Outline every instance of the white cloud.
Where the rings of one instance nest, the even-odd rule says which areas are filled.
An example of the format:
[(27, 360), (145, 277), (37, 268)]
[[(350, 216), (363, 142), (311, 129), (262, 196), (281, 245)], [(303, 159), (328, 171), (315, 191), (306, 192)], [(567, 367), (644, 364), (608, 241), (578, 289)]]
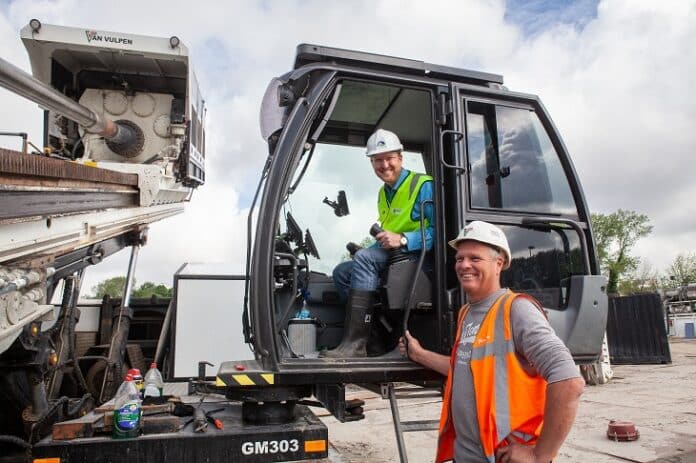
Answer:
[[(661, 269), (673, 258), (677, 250), (689, 249), (696, 235), (688, 223), (696, 208), (691, 201), (684, 201), (696, 193), (687, 168), (691, 147), (696, 146), (696, 133), (692, 129), (696, 111), (696, 99), (689, 90), (696, 67), (696, 53), (691, 44), (696, 43), (696, 4), (692, 2), (612, 2), (600, 3), (597, 18), (580, 31), (564, 26), (555, 27), (523, 45), (506, 70), (510, 82), (540, 94), (565, 139), (583, 183), (590, 207), (595, 212), (610, 212), (620, 208), (636, 210), (649, 216), (655, 226), (654, 234), (636, 250)], [(650, 246), (666, 239), (668, 235), (683, 238), (666, 247)], [(677, 211), (683, 219), (673, 227), (661, 226)]]
[[(174, 273), (186, 262), (199, 263), (212, 263), (231, 262), (239, 274), (243, 274), (246, 251), (246, 230), (248, 207), (240, 207), (238, 194), (231, 186), (217, 185), (209, 185), (197, 192), (184, 213), (169, 219), (153, 224), (148, 233), (148, 242), (139, 252), (135, 277), (138, 284), (149, 281), (171, 285)], [(85, 276), (84, 289), (89, 290), (103, 279), (126, 274), (130, 251), (122, 251), (110, 257), (102, 264), (88, 268)]]
[[(195, 2), (110, 2), (18, 0), (0, 13), (0, 37), (3, 57), (27, 69), (27, 59), (18, 38), (20, 28), (35, 16), (44, 22), (154, 35), (178, 35), (191, 49), (208, 107), (208, 184), (197, 192), (185, 215), (151, 227), (150, 242), (141, 252), (139, 280), (171, 281), (171, 273), (184, 261), (243, 259), (247, 206), (267, 152), (257, 128), (259, 103), (268, 80), (291, 69), (297, 43), (315, 43), (374, 52), (503, 74), (510, 89), (537, 94), (542, 98), (566, 142), (584, 186), (591, 210), (601, 212), (630, 208), (649, 215), (655, 227), (653, 235), (642, 242), (636, 250), (661, 269), (681, 250), (691, 250), (696, 239), (694, 195), (696, 188), (690, 177), (690, 153), (696, 146), (696, 99), (690, 89), (696, 70), (696, 1), (619, 0), (599, 3), (596, 19), (582, 18), (583, 28), (573, 24), (554, 23), (528, 37), (506, 18), (504, 1), (379, 1)], [(36, 107), (0, 90), (2, 130), (27, 130), (40, 142), (40, 115)], [(127, 255), (119, 262), (102, 264), (122, 273), (127, 263)], [(87, 274), (99, 275), (97, 267)]]

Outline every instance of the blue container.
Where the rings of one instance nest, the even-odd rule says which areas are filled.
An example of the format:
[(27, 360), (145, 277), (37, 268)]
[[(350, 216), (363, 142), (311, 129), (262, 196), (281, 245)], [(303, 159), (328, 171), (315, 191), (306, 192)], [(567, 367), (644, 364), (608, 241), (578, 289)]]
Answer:
[(695, 326), (694, 323), (685, 323), (684, 328), (685, 326), (685, 338), (692, 339), (696, 338), (695, 330)]

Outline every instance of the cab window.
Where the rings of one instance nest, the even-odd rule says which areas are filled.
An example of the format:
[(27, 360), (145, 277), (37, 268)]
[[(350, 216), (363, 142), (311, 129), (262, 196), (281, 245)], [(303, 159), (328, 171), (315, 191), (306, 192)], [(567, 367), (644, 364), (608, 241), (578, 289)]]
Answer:
[[(302, 308), (321, 323), (316, 340), (316, 350), (335, 348), (343, 336), (345, 304), (333, 279), (333, 271), (337, 265), (352, 258), (350, 252), (357, 246), (369, 246), (373, 241), (369, 228), (380, 219), (377, 206), (379, 189), (385, 184), (377, 175), (366, 153), (365, 145), (370, 135), (379, 128), (390, 130), (398, 136), (404, 148), (402, 152), (403, 168), (420, 173), (433, 174), (433, 143), (432, 92), (426, 89), (380, 82), (346, 79), (337, 79), (331, 92), (322, 103), (307, 132), (307, 137), (293, 161), (286, 194), (279, 210), (275, 268), (274, 316), (281, 339), (279, 344), (286, 347), (290, 342), (286, 331), (292, 317)], [(374, 325), (384, 343), (371, 352), (394, 348), (400, 308), (389, 306), (383, 288), (377, 287), (380, 298), (373, 315), (380, 323)], [(433, 345), (435, 329), (421, 322), (415, 330), (427, 345)], [(290, 359), (293, 353), (287, 349), (280, 355)], [(414, 319), (422, 315), (414, 313)], [(417, 332), (422, 326), (424, 333)]]
[(512, 256), (510, 268), (501, 274), (501, 285), (505, 287), (534, 296), (545, 308), (562, 309), (566, 307), (570, 280), (569, 276), (586, 274), (589, 269), (584, 269), (580, 239), (576, 232), (569, 228), (549, 226), (542, 229), (507, 225), (500, 225), (508, 239)]
[(470, 202), (472, 208), (498, 209), (521, 212), (564, 215), (574, 217), (578, 216), (570, 187), (557, 153), (539, 119), (532, 110), (477, 102), (467, 101), (467, 138)]
[[(310, 229), (321, 258), (309, 258), (308, 262), (313, 270), (330, 275), (335, 265), (349, 257), (346, 247), (346, 243), (368, 244), (372, 241), (369, 232), (370, 226), (378, 220), (377, 207), (378, 192), (383, 183), (376, 175), (365, 153), (365, 145), (368, 138), (376, 129), (383, 128), (395, 132), (404, 146), (403, 167), (414, 172), (430, 173), (429, 154), (432, 150), (431, 135), (432, 130), (431, 97), (428, 91), (389, 84), (346, 79), (338, 81), (333, 93), (327, 100), (310, 133), (314, 139), (313, 148), (308, 148), (297, 166), (291, 185), (294, 185), (283, 208), (283, 215), (290, 211), (301, 227)], [(347, 215), (338, 218), (324, 199), (335, 201), (340, 191), (345, 195), (349, 211)]]
[[(377, 193), (383, 184), (375, 174), (365, 153), (365, 148), (323, 143), (317, 143), (310, 163), (300, 183), (283, 207), (283, 217), (289, 210), (302, 229), (310, 229), (321, 258), (309, 257), (308, 262), (313, 270), (331, 275), (332, 269), (340, 262), (349, 258), (345, 245), (351, 241), (364, 245), (370, 244), (372, 240), (368, 232), (370, 227), (377, 219)], [(335, 201), (338, 191), (344, 191), (349, 207), (350, 213), (343, 217), (337, 217), (332, 209), (323, 202), (324, 197)], [(403, 152), (403, 167), (416, 172), (425, 172), (425, 167), (420, 153)]]

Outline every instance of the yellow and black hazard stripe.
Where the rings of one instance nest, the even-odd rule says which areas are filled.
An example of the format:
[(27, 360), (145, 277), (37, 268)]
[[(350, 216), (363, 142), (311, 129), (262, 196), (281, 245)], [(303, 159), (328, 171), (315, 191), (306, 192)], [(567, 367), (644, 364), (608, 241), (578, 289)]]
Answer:
[(230, 380), (226, 382), (219, 377), (216, 378), (216, 386), (262, 386), (273, 385), (275, 380), (273, 373), (241, 373), (239, 374), (234, 374), (229, 376)]

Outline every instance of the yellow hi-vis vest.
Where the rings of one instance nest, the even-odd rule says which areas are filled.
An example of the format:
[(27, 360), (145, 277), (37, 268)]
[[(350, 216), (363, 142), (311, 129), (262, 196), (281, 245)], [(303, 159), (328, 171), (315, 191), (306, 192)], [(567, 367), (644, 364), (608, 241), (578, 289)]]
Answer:
[[(396, 233), (400, 233), (416, 231), (420, 229), (420, 222), (412, 220), (411, 213), (414, 207), (420, 207), (420, 204), (416, 205), (416, 199), (423, 184), (427, 181), (432, 181), (432, 177), (424, 174), (417, 174), (411, 171), (399, 186), (396, 191), (390, 203), (387, 202), (386, 193), (384, 187), (379, 190), (378, 202), (379, 220), (383, 229), (389, 231)], [(429, 225), (429, 221), (424, 218), (424, 222), (426, 229)], [(422, 215), (425, 211), (420, 211)]]
[[(518, 297), (527, 298), (543, 312), (539, 303), (530, 296), (507, 291), (493, 303), (486, 315), (473, 342), (470, 366), (472, 372), (480, 440), (486, 457), (490, 463), (495, 463), (495, 449), (505, 444), (505, 438), (513, 438), (519, 443), (530, 445), (535, 444), (541, 432), (546, 394), (546, 382), (541, 376), (528, 374), (521, 365), (516, 355), (510, 320), (512, 302)], [(453, 448), (456, 437), (450, 409), (452, 394), (459, 392), (451, 390), (454, 364), (461, 334), (462, 324), (468, 310), (468, 304), (460, 310), (456, 337), (450, 360), (450, 369), (446, 383), (441, 414), (436, 463), (453, 460)]]

